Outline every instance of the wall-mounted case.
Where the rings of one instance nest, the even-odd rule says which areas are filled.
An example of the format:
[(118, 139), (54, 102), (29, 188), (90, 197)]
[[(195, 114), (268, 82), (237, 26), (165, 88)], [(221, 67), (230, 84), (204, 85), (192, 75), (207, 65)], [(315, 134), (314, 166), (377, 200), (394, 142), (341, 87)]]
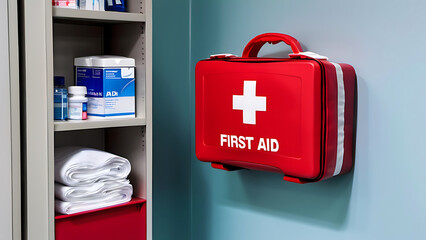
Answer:
[[(354, 136), (356, 101), (356, 76), (354, 68), (347, 64), (330, 63), (327, 58), (310, 52), (302, 52), (302, 48), (297, 40), (287, 34), (267, 33), (256, 37), (248, 43), (241, 58), (229, 54), (212, 55), (210, 59), (200, 61), (196, 67), (196, 154), (199, 160), (212, 163), (213, 167), (225, 170), (231, 170), (243, 168), (279, 172), (284, 174), (284, 180), (300, 183), (315, 182), (346, 173), (351, 170), (353, 164)], [(290, 45), (293, 51), (289, 58), (258, 58), (257, 55), (261, 47), (266, 43), (275, 44), (282, 41)]]

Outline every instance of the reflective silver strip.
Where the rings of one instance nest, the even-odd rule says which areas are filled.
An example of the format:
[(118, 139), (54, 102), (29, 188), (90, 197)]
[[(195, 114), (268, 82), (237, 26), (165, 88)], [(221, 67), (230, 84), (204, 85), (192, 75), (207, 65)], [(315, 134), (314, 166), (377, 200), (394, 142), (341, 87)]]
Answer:
[(342, 69), (340, 65), (335, 63), (331, 63), (336, 67), (337, 85), (338, 102), (337, 109), (337, 148), (336, 163), (333, 177), (340, 174), (342, 167), (343, 163), (344, 149), (344, 126), (345, 120), (344, 122), (345, 110), (345, 93), (343, 77), (343, 73)]

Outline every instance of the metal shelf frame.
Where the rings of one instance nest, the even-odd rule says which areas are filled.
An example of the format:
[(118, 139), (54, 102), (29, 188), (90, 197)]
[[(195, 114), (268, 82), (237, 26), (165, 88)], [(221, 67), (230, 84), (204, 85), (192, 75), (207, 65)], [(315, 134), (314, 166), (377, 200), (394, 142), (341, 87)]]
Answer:
[[(131, 13), (95, 12), (89, 11), (52, 8), (50, 1), (42, 0), (19, 0), (20, 24), (21, 93), (22, 149), (22, 187), (25, 194), (22, 198), (23, 204), (22, 225), (23, 239), (34, 240), (55, 240), (54, 181), (54, 150), (57, 140), (61, 141), (64, 135), (69, 134), (83, 138), (80, 134), (89, 134), (101, 132), (100, 136), (105, 142), (105, 148), (125, 154), (126, 149), (134, 149), (128, 156), (136, 159), (131, 171), (142, 172), (135, 175), (136, 180), (143, 180), (144, 184), (137, 191), (146, 195), (147, 205), (147, 240), (152, 240), (152, 0), (128, 1)], [(137, 100), (137, 117), (133, 119), (123, 119), (96, 121), (55, 123), (53, 119), (53, 79), (56, 68), (54, 57), (54, 25), (64, 24), (87, 26), (95, 22), (99, 26), (111, 31), (106, 33), (117, 34), (128, 34), (127, 28), (142, 26), (139, 37), (133, 38), (129, 35), (113, 38), (103, 36), (106, 41), (122, 41), (124, 48), (109, 50), (113, 53), (117, 52), (124, 54), (128, 50), (140, 49), (143, 53), (140, 57), (139, 69), (144, 69), (142, 82), (143, 86), (136, 93), (137, 97), (144, 91), (144, 95)], [(121, 31), (113, 25), (120, 24), (125, 30)], [(141, 39), (143, 43), (132, 46), (129, 43), (139, 42)], [(126, 142), (128, 136), (137, 141)], [(141, 144), (143, 148), (137, 149)]]
[(1, 51), (2, 70), (3, 76), (1, 83), (1, 103), (2, 115), (0, 118), (2, 124), (0, 134), (2, 164), (2, 183), (0, 187), (3, 192), (0, 201), (1, 205), (2, 203), (0, 220), (2, 224), (0, 227), (0, 238), (6, 238), (16, 240), (22, 239), (21, 199), (21, 139), (20, 134), (21, 130), (20, 121), (20, 83), (19, 42), (18, 19), (18, 5), (17, 1), (11, 0), (2, 1), (1, 28), (2, 36), (0, 41), (2, 42)]

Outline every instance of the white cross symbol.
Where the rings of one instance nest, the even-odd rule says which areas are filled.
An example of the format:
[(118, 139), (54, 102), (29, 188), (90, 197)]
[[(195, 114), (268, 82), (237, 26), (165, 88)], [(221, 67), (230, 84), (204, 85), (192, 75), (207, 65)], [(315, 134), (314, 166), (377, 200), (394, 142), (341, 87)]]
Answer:
[(243, 95), (233, 95), (233, 110), (243, 110), (243, 124), (249, 124), (256, 125), (256, 111), (266, 111), (266, 97), (260, 97), (256, 96), (256, 81), (244, 81), (244, 86)]

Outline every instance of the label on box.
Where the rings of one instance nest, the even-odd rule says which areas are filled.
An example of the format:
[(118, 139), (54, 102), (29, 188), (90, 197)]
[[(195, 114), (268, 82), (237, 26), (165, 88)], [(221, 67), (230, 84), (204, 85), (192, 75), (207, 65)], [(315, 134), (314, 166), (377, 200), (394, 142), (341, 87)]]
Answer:
[(88, 108), (88, 115), (98, 117), (135, 116), (135, 80), (134, 69), (133, 67), (127, 68), (95, 68), (77, 67), (77, 86), (87, 86), (87, 95), (89, 99)]

